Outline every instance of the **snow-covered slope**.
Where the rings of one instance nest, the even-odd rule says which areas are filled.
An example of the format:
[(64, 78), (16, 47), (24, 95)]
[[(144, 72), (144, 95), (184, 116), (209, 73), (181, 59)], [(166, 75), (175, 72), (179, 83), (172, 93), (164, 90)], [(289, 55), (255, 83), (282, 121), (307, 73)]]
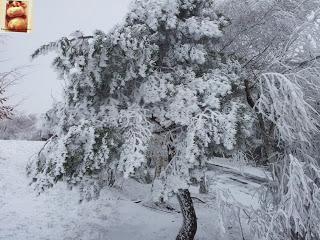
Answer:
[[(181, 217), (179, 213), (168, 213), (143, 206), (143, 203), (135, 203), (135, 200), (147, 197), (149, 189), (132, 181), (124, 182), (122, 191), (115, 189), (105, 189), (98, 200), (78, 204), (79, 197), (77, 190), (69, 191), (62, 183), (58, 184), (52, 189), (37, 197), (29, 185), (30, 179), (26, 177), (25, 167), (29, 158), (43, 146), (44, 142), (12, 141), (0, 141), (0, 240), (102, 240), (167, 240), (174, 239), (181, 224)], [(199, 223), (197, 236), (197, 240), (210, 240), (218, 236), (218, 229), (215, 209), (207, 204), (195, 203)], [(240, 239), (227, 235), (222, 239)]]

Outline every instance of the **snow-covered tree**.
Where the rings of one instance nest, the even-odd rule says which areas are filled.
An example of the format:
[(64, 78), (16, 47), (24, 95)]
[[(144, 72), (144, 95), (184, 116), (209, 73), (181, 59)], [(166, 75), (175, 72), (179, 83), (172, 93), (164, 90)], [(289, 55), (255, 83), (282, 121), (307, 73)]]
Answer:
[[(19, 70), (18, 68), (17, 68), (9, 70), (1, 69), (0, 74), (0, 120), (11, 118), (9, 117), (12, 116), (13, 110), (13, 106), (10, 106), (10, 104), (8, 104), (8, 100), (7, 91), (9, 87), (19, 79), (23, 76), (22, 75)], [(3, 45), (7, 39), (3, 34), (0, 34), (0, 45)], [(6, 60), (0, 59), (1, 61), (5, 61)]]
[[(319, 65), (315, 59), (318, 55), (316, 45), (320, 43), (311, 32), (312, 26), (318, 28), (317, 20), (312, 20), (309, 16), (305, 24), (297, 28), (300, 34), (293, 33), (294, 41), (289, 42), (290, 47), (284, 50), (284, 57), (280, 58), (280, 63), (286, 63), (285, 70), (276, 72), (263, 73), (260, 78), (260, 97), (257, 102), (257, 107), (265, 120), (271, 122), (275, 125), (274, 137), (278, 138), (277, 145), (277, 156), (272, 162), (274, 181), (267, 193), (264, 203), (261, 218), (267, 220), (262, 224), (256, 224), (261, 227), (257, 232), (262, 234), (265, 239), (306, 239), (311, 240), (320, 238), (320, 232), (317, 226), (320, 222), (319, 213), (320, 193), (319, 177), (320, 171), (317, 153), (314, 139), (314, 135), (319, 135), (319, 118), (318, 114), (311, 104), (319, 98), (318, 90), (320, 86), (318, 80)], [(310, 51), (310, 39), (314, 39), (314, 49)], [(313, 88), (313, 97), (309, 94)], [(261, 240), (261, 235), (257, 237)]]
[(0, 106), (0, 118), (1, 120), (9, 117), (12, 111), (12, 107), (6, 105), (7, 97), (4, 96), (5, 91), (6, 87), (6, 83), (1, 78), (2, 78), (1, 75), (3, 74), (0, 74)]
[[(219, 50), (230, 54), (234, 54), (238, 57), (244, 59), (244, 64), (246, 64), (246, 68), (262, 69), (271, 63), (274, 59), (283, 53), (283, 49), (287, 49), (296, 38), (299, 33), (306, 28), (306, 24), (307, 16), (311, 17), (310, 12), (319, 10), (320, 4), (318, 0), (272, 0), (268, 1), (260, 0), (248, 0), (244, 1), (230, 0), (225, 1), (218, 1), (217, 5), (217, 9), (227, 16), (228, 16), (232, 24), (225, 31), (223, 39), (219, 44)], [(306, 47), (311, 46), (310, 44), (305, 44)]]
[[(173, 194), (177, 194), (185, 218), (184, 224), (177, 239), (193, 239), (196, 229), (196, 220), (188, 187), (194, 179), (200, 180), (205, 172), (206, 160), (212, 156), (231, 156), (236, 153), (263, 150), (257, 154), (263, 164), (268, 164), (272, 170), (273, 178), (269, 183), (260, 209), (253, 211), (251, 218), (251, 227), (258, 239), (319, 239), (319, 230), (313, 226), (319, 223), (319, 168), (312, 144), (318, 131), (317, 114), (312, 106), (318, 95), (318, 27), (317, 12), (307, 15), (308, 11), (317, 6), (317, 1), (255, 1), (229, 1), (232, 6), (240, 6), (243, 10), (235, 11), (231, 8), (229, 18), (215, 12), (215, 6), (227, 13), (224, 7), (207, 0), (136, 0), (122, 25), (117, 26), (107, 34), (97, 30), (93, 36), (86, 36), (79, 32), (43, 46), (34, 53), (33, 58), (52, 50), (58, 52), (53, 64), (61, 78), (66, 80), (64, 101), (59, 108), (58, 128), (39, 154), (28, 164), (28, 172), (33, 179), (35, 188), (40, 192), (52, 186), (58, 181), (64, 181), (73, 186), (79, 186), (82, 200), (97, 197), (101, 188), (113, 185), (118, 177), (132, 177), (144, 182), (147, 174), (153, 178), (153, 200), (163, 202)], [(245, 9), (244, 4), (250, 3)]]
[(6, 95), (6, 92), (8, 88), (12, 83), (18, 76), (16, 70), (12, 70), (10, 71), (4, 72), (0, 72), (0, 120), (7, 119), (12, 114), (13, 108), (7, 104), (8, 99)]
[(277, 139), (274, 144), (277, 148), (271, 157), (270, 162), (273, 178), (269, 185), (269, 189), (262, 196), (262, 209), (254, 213), (255, 217), (252, 225), (257, 239), (306, 239), (311, 240), (320, 238), (319, 229), (314, 226), (320, 223), (318, 211), (320, 207), (319, 182), (320, 169), (315, 157), (312, 144), (312, 134), (318, 132), (316, 119), (311, 115), (314, 111), (310, 105), (306, 102), (301, 86), (294, 82), (290, 81), (290, 76), (284, 75), (277, 73), (266, 73), (261, 76), (260, 83), (261, 88), (260, 93), (260, 97), (257, 102), (257, 108), (265, 122), (271, 122), (274, 126), (274, 138)]
[[(272, 171), (273, 179), (268, 185), (268, 190), (262, 194), (261, 209), (253, 211), (251, 218), (252, 229), (257, 239), (311, 239), (319, 239), (319, 228), (315, 227), (320, 221), (318, 212), (319, 206), (319, 157), (316, 145), (316, 140), (319, 135), (319, 115), (316, 109), (319, 96), (319, 22), (319, 1), (226, 1), (222, 3), (231, 14), (231, 24), (225, 36), (229, 41), (222, 41), (222, 50), (237, 57), (242, 66), (242, 77), (244, 81), (248, 103), (256, 112), (265, 152), (264, 157), (264, 163), (270, 165)], [(235, 7), (240, 7), (241, 11)]]
[[(227, 0), (217, 2), (217, 9), (229, 17), (231, 24), (227, 27), (218, 47), (218, 51), (235, 56), (240, 62), (242, 69), (241, 77), (245, 86), (248, 102), (251, 107), (256, 110), (256, 102), (259, 97), (260, 87), (260, 83), (266, 81), (266, 76), (276, 76), (272, 73), (287, 75), (282, 79), (288, 78), (292, 82), (297, 83), (299, 88), (303, 89), (307, 103), (311, 103), (308, 99), (307, 92), (313, 92), (311, 100), (316, 99), (314, 93), (318, 94), (318, 87), (314, 87), (317, 83), (314, 82), (317, 78), (319, 68), (315, 66), (317, 42), (319, 38), (317, 28), (317, 10), (320, 6), (320, 2), (316, 0), (305, 1), (301, 0), (286, 0), (266, 1), (262, 0), (254, 1), (250, 0), (246, 1)], [(269, 162), (270, 158), (277, 149), (274, 131), (275, 127), (273, 122), (267, 121), (259, 114), (257, 114), (258, 122), (257, 126), (260, 130), (260, 137), (263, 143), (261, 157), (258, 156), (259, 162), (265, 164)]]
[[(34, 181), (34, 186), (40, 191), (52, 186), (58, 181), (63, 180), (72, 185), (79, 185), (82, 198), (89, 199), (93, 196), (97, 196), (102, 187), (113, 184), (115, 176), (134, 177), (142, 172), (140, 168), (154, 168), (153, 196), (156, 201), (163, 201), (173, 193), (177, 193), (183, 210), (193, 208), (188, 188), (191, 178), (202, 178), (205, 170), (206, 158), (213, 154), (230, 155), (248, 145), (253, 132), (254, 113), (245, 101), (244, 86), (239, 76), (241, 68), (236, 60), (215, 50), (216, 45), (223, 34), (223, 28), (230, 23), (224, 16), (215, 12), (214, 1), (202, 0), (186, 0), (152, 1), (143, 0), (134, 2), (124, 24), (116, 26), (108, 35), (98, 31), (92, 36), (85, 36), (78, 31), (69, 38), (65, 38), (42, 47), (35, 52), (34, 57), (55, 49), (58, 54), (53, 64), (61, 78), (66, 79), (65, 100), (60, 114), (59, 129), (27, 168)], [(193, 239), (196, 228), (188, 228), (188, 218), (183, 229), (180, 233), (178, 239)], [(182, 238), (185, 233), (189, 238)]]

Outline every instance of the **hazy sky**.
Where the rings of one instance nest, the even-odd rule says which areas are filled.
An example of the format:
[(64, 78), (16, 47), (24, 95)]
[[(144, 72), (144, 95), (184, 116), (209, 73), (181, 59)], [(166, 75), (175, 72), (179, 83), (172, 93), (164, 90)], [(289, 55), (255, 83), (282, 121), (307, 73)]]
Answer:
[(18, 110), (30, 113), (41, 113), (49, 109), (52, 103), (53, 99), (61, 99), (62, 82), (56, 78), (56, 74), (51, 67), (51, 62), (54, 56), (53, 54), (30, 61), (30, 56), (33, 51), (40, 46), (48, 42), (56, 40), (63, 36), (67, 36), (75, 30), (81, 30), (86, 34), (90, 34), (96, 29), (100, 29), (106, 31), (110, 30), (114, 25), (123, 21), (125, 14), (128, 10), (131, 0), (106, 0), (102, 1), (92, 0), (89, 1), (85, 0), (69, 1), (63, 0), (34, 0), (33, 17), (33, 32), (29, 34), (21, 33), (17, 33), (5, 34), (9, 37), (6, 41), (5, 45), (1, 46), (0, 59), (5, 59), (8, 61), (0, 62), (0, 71), (6, 71), (12, 68), (26, 65), (30, 65), (22, 71), (26, 74), (16, 85), (11, 87), (8, 93), (11, 104), (18, 104)]

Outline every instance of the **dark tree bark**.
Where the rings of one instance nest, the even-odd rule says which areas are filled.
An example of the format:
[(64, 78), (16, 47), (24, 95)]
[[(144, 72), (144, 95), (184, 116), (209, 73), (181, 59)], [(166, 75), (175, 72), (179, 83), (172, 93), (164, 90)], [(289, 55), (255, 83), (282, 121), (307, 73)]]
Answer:
[(183, 217), (183, 223), (181, 228), (176, 238), (176, 240), (193, 240), (197, 230), (197, 220), (195, 211), (191, 197), (188, 189), (179, 189), (177, 195), (181, 210)]
[(245, 78), (244, 82), (247, 101), (250, 107), (256, 112), (258, 120), (259, 125), (261, 132), (263, 144), (262, 159), (261, 163), (264, 165), (270, 162), (270, 154), (272, 153), (271, 136), (272, 132), (274, 128), (274, 124), (272, 123), (271, 123), (269, 131), (268, 130), (262, 115), (263, 114), (259, 113), (255, 105), (255, 101), (254, 101), (252, 96), (251, 91), (249, 84), (249, 80)]
[(208, 192), (208, 187), (207, 183), (206, 178), (204, 175), (203, 177), (201, 177), (199, 184), (200, 185), (199, 189), (199, 193), (202, 194), (207, 194)]

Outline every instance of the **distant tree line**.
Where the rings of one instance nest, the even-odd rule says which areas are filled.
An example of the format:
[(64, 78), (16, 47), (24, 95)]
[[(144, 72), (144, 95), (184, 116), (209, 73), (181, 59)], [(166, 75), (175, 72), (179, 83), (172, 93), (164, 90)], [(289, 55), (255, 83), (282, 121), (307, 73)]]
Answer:
[(34, 114), (14, 113), (10, 118), (4, 119), (0, 122), (0, 139), (5, 140), (41, 140), (42, 136), (41, 135), (41, 131), (38, 126), (37, 124), (38, 120), (37, 116)]

